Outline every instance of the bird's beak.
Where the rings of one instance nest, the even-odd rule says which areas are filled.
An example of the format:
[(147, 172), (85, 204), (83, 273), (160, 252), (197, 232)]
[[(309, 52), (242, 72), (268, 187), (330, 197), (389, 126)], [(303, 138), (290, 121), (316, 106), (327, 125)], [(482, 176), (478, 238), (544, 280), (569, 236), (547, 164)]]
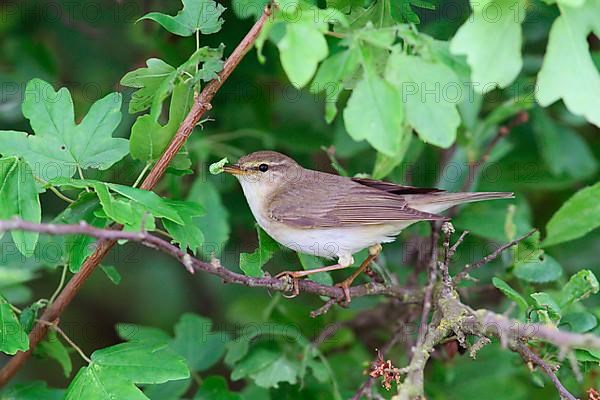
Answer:
[(234, 175), (242, 175), (246, 174), (246, 171), (241, 168), (238, 164), (230, 164), (232, 165), (227, 165), (223, 166), (223, 170), (227, 173)]

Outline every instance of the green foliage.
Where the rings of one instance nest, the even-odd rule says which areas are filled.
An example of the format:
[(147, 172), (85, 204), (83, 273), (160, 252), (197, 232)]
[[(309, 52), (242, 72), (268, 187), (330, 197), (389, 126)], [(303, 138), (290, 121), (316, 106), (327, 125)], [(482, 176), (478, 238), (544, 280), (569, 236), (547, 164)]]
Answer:
[[(450, 44), (450, 48), (453, 53), (466, 55), (467, 61), (472, 71), (472, 77), (475, 90), (481, 93), (489, 92), (497, 86), (503, 88), (509, 85), (517, 76), (522, 68), (523, 62), (521, 54), (522, 38), (522, 31), (521, 24), (525, 17), (525, 2), (521, 0), (494, 0), (482, 3), (472, 0), (471, 5), (473, 13), (459, 29)], [(501, 64), (496, 60), (502, 59)]]
[[(18, 217), (28, 221), (40, 223), (41, 218), (41, 210), (40, 203), (33, 175), (29, 166), (19, 158), (15, 157), (7, 157), (5, 158), (0, 158), (0, 219), (9, 219), (12, 217)], [(21, 253), (26, 256), (32, 256), (39, 236), (36, 232), (32, 232), (12, 231), (11, 235), (15, 244)], [(0, 232), (1, 238), (5, 232)]]
[(423, 91), (429, 88), (461, 88), (458, 79), (452, 70), (443, 64), (427, 61), (415, 56), (410, 56), (397, 52), (392, 54), (387, 64), (386, 75), (387, 79), (396, 85), (403, 92), (407, 121), (417, 132), (422, 141), (446, 148), (456, 141), (456, 131), (461, 122), (456, 106), (460, 101), (461, 92), (457, 92), (458, 96), (450, 101), (448, 93), (444, 92), (444, 96), (429, 96)]
[(595, 185), (582, 189), (576, 193), (562, 205), (560, 209), (554, 214), (546, 226), (547, 236), (542, 244), (545, 246), (550, 246), (581, 237), (590, 231), (600, 226), (600, 203), (597, 201), (600, 196), (600, 182)]
[(227, 381), (222, 376), (210, 376), (204, 380), (194, 397), (194, 400), (241, 400), (242, 398), (240, 394), (230, 392), (227, 386)]
[(70, 376), (72, 369), (72, 362), (67, 347), (63, 344), (54, 330), (50, 330), (46, 338), (38, 344), (34, 351), (34, 355), (43, 358), (50, 358), (55, 360), (61, 367), (66, 377)]
[(140, 19), (148, 19), (157, 22), (171, 33), (182, 36), (190, 36), (198, 32), (205, 34), (211, 34), (219, 31), (224, 21), (220, 16), (226, 10), (223, 6), (212, 0), (203, 0), (199, 1), (183, 0), (183, 9), (174, 17), (158, 12), (153, 12), (145, 15)]
[[(550, 31), (547, 48), (542, 67), (538, 75), (536, 90), (536, 98), (541, 106), (547, 106), (562, 98), (568, 110), (577, 115), (581, 115), (596, 126), (600, 126), (600, 100), (591, 94), (600, 92), (600, 74), (592, 59), (587, 41), (588, 36), (592, 31), (600, 35), (600, 25), (596, 16), (600, 11), (600, 2), (596, 0), (588, 0), (577, 3), (570, 3), (558, 2), (558, 7), (561, 15), (555, 20)], [(563, 76), (565, 79), (556, 79), (557, 75)]]
[(27, 334), (23, 329), (10, 304), (1, 294), (0, 297), (0, 351), (1, 351), (7, 354), (14, 354), (18, 351), (26, 351), (29, 347), (29, 342)]
[(497, 288), (507, 297), (516, 303), (523, 312), (527, 311), (528, 304), (526, 300), (516, 291), (500, 278), (494, 277), (492, 280), (493, 285)]
[(121, 93), (111, 93), (93, 104), (80, 124), (75, 124), (73, 102), (70, 92), (64, 87), (56, 93), (50, 84), (40, 79), (33, 79), (28, 83), (22, 108), (24, 116), (29, 120), (35, 135), (29, 135), (23, 132), (7, 131), (0, 132), (0, 147), (3, 155), (23, 157), (29, 164), (33, 170), (41, 172), (39, 177), (47, 181), (53, 176), (71, 177), (80, 169), (94, 168), (104, 170), (109, 168), (127, 154), (128, 140), (120, 138), (113, 138), (112, 134), (121, 121)]
[[(166, 345), (148, 342), (128, 342), (95, 351), (91, 357), (92, 362), (88, 366), (81, 368), (69, 386), (66, 393), (65, 399), (104, 399), (108, 396), (119, 398), (138, 399), (148, 399), (135, 384), (157, 384), (173, 380), (183, 379), (189, 377), (189, 372), (182, 359), (171, 352)], [(151, 364), (153, 368), (148, 368)]]
[(263, 276), (264, 273), (262, 268), (272, 257), (275, 252), (279, 249), (279, 245), (264, 231), (257, 225), (256, 227), (258, 239), (258, 248), (252, 253), (240, 253), (240, 268), (246, 275), (256, 277)]

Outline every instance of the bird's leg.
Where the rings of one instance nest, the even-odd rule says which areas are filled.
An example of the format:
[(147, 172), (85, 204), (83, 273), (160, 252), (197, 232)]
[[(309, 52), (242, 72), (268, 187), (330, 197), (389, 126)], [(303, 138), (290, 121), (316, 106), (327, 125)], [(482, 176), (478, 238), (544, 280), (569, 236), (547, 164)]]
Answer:
[(298, 281), (299, 279), (310, 275), (315, 273), (332, 271), (347, 268), (351, 263), (344, 266), (341, 262), (334, 265), (317, 268), (308, 270), (298, 271), (284, 271), (279, 273), (274, 277), (277, 279), (281, 279), (285, 277), (291, 278), (293, 286), (292, 295), (285, 297), (291, 298), (296, 297), (299, 293), (299, 288)]
[(368, 257), (364, 260), (354, 273), (347, 278), (341, 282), (336, 284), (335, 286), (339, 287), (343, 290), (345, 298), (345, 303), (349, 304), (351, 300), (349, 289), (351, 285), (358, 275), (362, 272), (369, 266), (370, 262), (378, 256), (382, 250), (382, 246), (380, 244), (376, 244), (369, 248), (369, 253)]

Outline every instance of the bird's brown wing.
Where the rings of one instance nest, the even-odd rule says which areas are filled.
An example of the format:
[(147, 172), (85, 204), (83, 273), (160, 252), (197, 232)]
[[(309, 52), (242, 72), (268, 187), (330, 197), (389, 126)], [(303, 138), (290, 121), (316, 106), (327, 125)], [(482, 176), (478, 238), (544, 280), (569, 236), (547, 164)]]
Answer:
[(416, 210), (409, 207), (403, 196), (398, 195), (354, 182), (349, 178), (323, 173), (316, 173), (313, 178), (302, 182), (291, 181), (281, 186), (279, 190), (267, 200), (269, 217), (277, 221), (300, 228), (333, 227), (371, 225), (399, 221), (432, 220), (445, 220), (445, 217)]
[(422, 194), (442, 192), (445, 190), (434, 188), (426, 188), (410, 186), (366, 178), (351, 178), (351, 180), (360, 184), (382, 190), (386, 192), (395, 194), (399, 195), (412, 194)]

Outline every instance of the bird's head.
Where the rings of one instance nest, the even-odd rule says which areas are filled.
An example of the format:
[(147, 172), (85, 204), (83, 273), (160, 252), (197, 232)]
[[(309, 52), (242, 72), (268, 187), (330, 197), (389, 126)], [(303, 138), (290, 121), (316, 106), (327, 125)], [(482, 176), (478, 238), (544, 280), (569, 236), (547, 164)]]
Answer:
[(250, 188), (256, 192), (263, 194), (270, 193), (285, 183), (295, 179), (300, 178), (305, 170), (291, 158), (278, 152), (270, 151), (258, 151), (247, 155), (240, 158), (237, 164), (233, 164), (224, 166), (224, 171), (233, 175), (237, 178), (245, 189)]

